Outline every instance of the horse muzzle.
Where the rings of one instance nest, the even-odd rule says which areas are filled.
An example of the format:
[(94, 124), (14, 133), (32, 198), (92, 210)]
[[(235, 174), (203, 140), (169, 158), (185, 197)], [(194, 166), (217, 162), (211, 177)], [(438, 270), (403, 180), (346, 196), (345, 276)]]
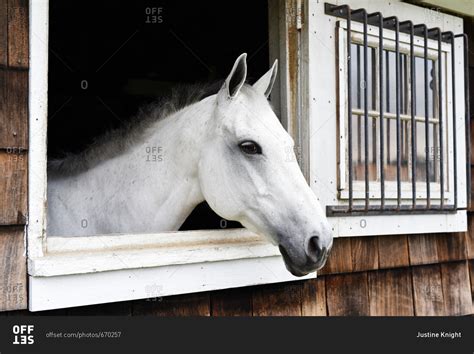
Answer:
[(279, 245), (280, 254), (281, 253), (286, 267), (289, 272), (294, 275), (300, 277), (316, 271), (322, 268), (325, 264), (329, 254), (332, 244), (328, 247), (324, 247), (317, 249), (310, 249), (311, 253), (307, 248), (305, 254), (307, 255), (304, 257), (300, 257), (301, 259), (296, 260), (292, 258), (284, 246)]

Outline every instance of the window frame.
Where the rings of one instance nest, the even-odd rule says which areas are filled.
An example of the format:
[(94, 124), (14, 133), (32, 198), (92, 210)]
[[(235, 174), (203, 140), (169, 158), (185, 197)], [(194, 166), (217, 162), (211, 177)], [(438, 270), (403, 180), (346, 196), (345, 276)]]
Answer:
[[(278, 248), (263, 238), (245, 229), (225, 230), (203, 230), (115, 236), (108, 235), (81, 237), (46, 237), (47, 192), (47, 152), (48, 58), (49, 0), (30, 0), (30, 27), (29, 119), (28, 202), (29, 215), (26, 230), (28, 250), (29, 302), (29, 311), (35, 311), (171, 295), (253, 285), (316, 278), (316, 272), (303, 277), (294, 277), (286, 269)], [(289, 36), (281, 34), (280, 27), (285, 19), (269, 16), (277, 19), (275, 24), (270, 21), (270, 35), (277, 41), (276, 48), (271, 49), (270, 56), (277, 57), (287, 52)], [(286, 89), (289, 77), (285, 71), (280, 74), (279, 87), (283, 90), (276, 96), (281, 96), (281, 111), (285, 113), (288, 107)], [(286, 10), (285, 3), (281, 3), (269, 7), (269, 12), (281, 12)]]
[[(313, 0), (308, 0), (306, 4), (308, 23), (307, 27), (308, 45), (307, 74), (309, 78), (306, 88), (309, 94), (310, 161), (310, 184), (324, 209), (328, 206), (347, 205), (346, 201), (339, 199), (338, 181), (342, 154), (339, 148), (340, 133), (338, 123), (340, 106), (337, 73), (339, 62), (336, 39), (337, 33), (336, 23), (343, 20), (325, 14), (324, 3)], [(453, 213), (435, 214), (420, 214), (332, 216), (328, 218), (333, 227), (335, 237), (430, 233), (445, 232), (461, 232), (467, 230), (467, 219), (466, 210), (462, 209)], [(365, 8), (368, 13), (380, 12), (385, 16), (396, 14), (400, 21), (410, 20), (416, 23), (424, 23), (431, 27), (439, 27), (444, 31), (463, 32), (463, 22), (461, 18), (441, 13), (435, 18), (428, 17), (426, 9), (410, 4), (397, 1), (383, 2), (370, 2), (359, 0), (347, 0), (343, 2), (353, 8)], [(464, 136), (464, 93), (463, 80), (459, 78), (456, 82), (456, 107), (459, 118), (457, 125), (459, 136), (457, 140), (457, 153), (459, 159), (465, 155)], [(458, 159), (458, 207), (466, 208), (466, 166)], [(457, 60), (456, 73), (462, 79), (464, 70), (462, 41), (457, 39), (455, 47)], [(446, 120), (452, 121), (451, 111)]]

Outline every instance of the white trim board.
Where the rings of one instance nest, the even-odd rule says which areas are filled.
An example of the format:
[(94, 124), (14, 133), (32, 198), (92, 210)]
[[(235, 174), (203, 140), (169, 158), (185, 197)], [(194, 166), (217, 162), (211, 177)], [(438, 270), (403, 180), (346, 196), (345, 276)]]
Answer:
[(301, 278), (294, 277), (285, 269), (281, 256), (263, 258), (259, 260), (245, 259), (217, 262), (213, 262), (140, 269), (127, 269), (115, 271), (52, 277), (29, 277), (29, 311), (39, 311), (95, 304), (159, 297), (170, 295), (207, 291), (263, 284), (315, 278), (315, 273)]

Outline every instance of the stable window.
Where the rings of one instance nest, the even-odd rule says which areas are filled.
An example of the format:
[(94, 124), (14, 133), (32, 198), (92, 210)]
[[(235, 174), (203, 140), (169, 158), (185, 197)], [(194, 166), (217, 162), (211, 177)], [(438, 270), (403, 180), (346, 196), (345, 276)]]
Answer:
[[(340, 100), (345, 102), (344, 111), (341, 110), (339, 117), (341, 128), (345, 132), (340, 140), (340, 150), (346, 154), (342, 158), (339, 189), (343, 199), (349, 199), (348, 191), (350, 158), (352, 162), (352, 187), (355, 192), (354, 199), (365, 199), (365, 169), (367, 165), (367, 174), (369, 199), (378, 199), (380, 203), (390, 200), (397, 199), (400, 193), (400, 205), (405, 200), (415, 201), (415, 206), (429, 203), (430, 206), (441, 201), (441, 192), (445, 198), (449, 196), (449, 180), (446, 175), (452, 155), (448, 153), (450, 147), (441, 149), (452, 143), (445, 124), (446, 118), (440, 123), (440, 105), (444, 118), (449, 115), (446, 95), (448, 91), (446, 74), (452, 83), (452, 72), (444, 69), (451, 51), (449, 45), (444, 44), (440, 63), (434, 41), (427, 43), (426, 53), (427, 59), (425, 64), (423, 39), (414, 38), (413, 54), (411, 50), (409, 36), (403, 32), (399, 43), (397, 60), (396, 43), (388, 31), (384, 29), (383, 48), (380, 53), (379, 37), (372, 34), (379, 30), (371, 25), (367, 39), (367, 59), (365, 63), (363, 32), (351, 30), (353, 38), (351, 42), (351, 86), (350, 91), (345, 83), (349, 70), (340, 69), (339, 74)], [(344, 50), (347, 39), (347, 29), (340, 28), (339, 32), (340, 68), (346, 68), (347, 54)], [(346, 113), (349, 106), (346, 102), (350, 94), (352, 121), (348, 123)], [(365, 117), (365, 98), (367, 94), (367, 121)], [(367, 77), (363, 71), (367, 64)], [(348, 124), (352, 124), (350, 137)], [(348, 146), (350, 140), (352, 148)], [(443, 179), (443, 188), (440, 187)]]
[[(461, 19), (438, 13), (438, 17), (428, 17), (425, 9), (399, 2), (367, 4), (367, 8), (358, 8), (358, 1), (348, 1), (346, 5), (318, 4), (310, 1), (309, 60), (311, 77), (330, 76), (334, 81), (334, 86), (329, 80), (323, 91), (310, 82), (313, 111), (311, 120), (316, 128), (312, 136), (312, 181), (315, 192), (323, 201), (338, 236), (465, 231), (469, 172), (465, 162), (469, 160), (468, 119), (464, 97), (467, 71), (464, 66), (465, 44)], [(331, 166), (335, 170), (322, 170), (322, 161), (327, 162), (330, 157), (336, 160)], [(322, 68), (331, 72), (323, 74)], [(310, 21), (314, 16), (320, 20)]]
[[(128, 7), (111, 1), (100, 6), (82, 1), (75, 9), (74, 16), (65, 16), (60, 1), (35, 0), (30, 2), (30, 81), (29, 104), (30, 109), (29, 202), (28, 243), (29, 309), (33, 311), (161, 296), (302, 279), (316, 277), (315, 273), (299, 278), (292, 276), (286, 269), (279, 250), (262, 237), (213, 215), (196, 214), (207, 208), (201, 206), (185, 223), (183, 231), (162, 233), (80, 236), (48, 235), (47, 221), (47, 156), (53, 158), (62, 151), (79, 150), (129, 115), (131, 119), (138, 106), (178, 82), (214, 80), (228, 73), (238, 53), (248, 52), (249, 71), (254, 78), (265, 74), (273, 60), (281, 57), (281, 65), (285, 65), (288, 42), (288, 36), (280, 36), (280, 28), (285, 31), (285, 4), (248, 1), (231, 14), (226, 13), (228, 6), (207, 2), (189, 5), (185, 11), (178, 2), (166, 1), (155, 7), (146, 1), (130, 3)], [(286, 85), (289, 78), (287, 70), (281, 70), (272, 95), (272, 101), (284, 125), (288, 125)], [(161, 151), (157, 145), (146, 152), (149, 163), (159, 163)], [(215, 26), (226, 29), (224, 42), (216, 46)], [(75, 221), (86, 230), (91, 225), (92, 219), (78, 217)], [(176, 60), (168, 63), (162, 54), (164, 50), (176, 53)], [(199, 52), (181, 33), (185, 33), (201, 45)], [(123, 52), (129, 52), (130, 64), (119, 58)], [(243, 30), (241, 20), (245, 16), (249, 21)], [(89, 25), (84, 29), (83, 20), (89, 17)], [(253, 38), (243, 37), (244, 31)], [(90, 6), (96, 9), (91, 13)]]

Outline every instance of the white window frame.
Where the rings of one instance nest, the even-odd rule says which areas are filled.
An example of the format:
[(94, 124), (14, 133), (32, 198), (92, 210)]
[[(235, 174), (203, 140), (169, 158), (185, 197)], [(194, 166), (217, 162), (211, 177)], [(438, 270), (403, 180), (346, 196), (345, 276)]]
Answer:
[[(29, 310), (35, 311), (163, 296), (261, 284), (316, 278), (316, 272), (300, 278), (292, 276), (286, 269), (277, 247), (270, 244), (261, 237), (245, 229), (225, 230), (205, 230), (152, 234), (79, 237), (46, 237), (47, 187), (47, 160), (46, 156), (48, 67), (48, 0), (30, 0), (29, 144), (28, 181), (29, 190), (28, 207), (29, 211), (27, 229), (29, 290)], [(287, 37), (279, 35), (279, 30), (272, 29), (279, 46), (285, 48)], [(283, 71), (280, 86), (284, 88), (286, 75)], [(278, 6), (271, 11), (281, 11)]]
[[(342, 198), (338, 189), (339, 183), (340, 161), (345, 162), (344, 153), (338, 150), (340, 137), (345, 135), (339, 133), (339, 110), (346, 112), (344, 101), (338, 104), (340, 85), (337, 72), (339, 64), (337, 43), (338, 23), (342, 25), (345, 20), (324, 14), (324, 1), (306, 0), (308, 24), (306, 28), (308, 41), (307, 48), (307, 73), (308, 77), (306, 89), (309, 94), (308, 102), (310, 141), (310, 185), (324, 208), (328, 206), (339, 206), (347, 205), (347, 201)], [(467, 217), (465, 209), (454, 213), (440, 214), (344, 216), (330, 217), (329, 220), (333, 227), (335, 236), (360, 236), (448, 232), (461, 232), (467, 230)], [(463, 32), (463, 23), (461, 18), (439, 13), (429, 16), (426, 9), (398, 1), (383, 1), (345, 0), (333, 2), (337, 5), (346, 4), (353, 9), (364, 8), (370, 13), (379, 11), (386, 17), (393, 15), (398, 16), (399, 21), (410, 20), (416, 23), (423, 23), (430, 27), (440, 27), (442, 31)], [(456, 40), (455, 46), (456, 64), (456, 93), (457, 129), (459, 133), (457, 141), (458, 207), (466, 208), (466, 176), (464, 135), (464, 88), (463, 84), (464, 72), (462, 40)], [(451, 90), (448, 91), (447, 123), (452, 125)], [(452, 157), (448, 175), (452, 177)], [(447, 193), (448, 201), (452, 203), (453, 195)], [(359, 24), (353, 21), (352, 26), (357, 29)], [(406, 41), (405, 34), (400, 33), (400, 38)], [(452, 190), (452, 180), (449, 180), (449, 190)], [(449, 80), (446, 85), (451, 85)], [(452, 141), (449, 147), (452, 149)]]

